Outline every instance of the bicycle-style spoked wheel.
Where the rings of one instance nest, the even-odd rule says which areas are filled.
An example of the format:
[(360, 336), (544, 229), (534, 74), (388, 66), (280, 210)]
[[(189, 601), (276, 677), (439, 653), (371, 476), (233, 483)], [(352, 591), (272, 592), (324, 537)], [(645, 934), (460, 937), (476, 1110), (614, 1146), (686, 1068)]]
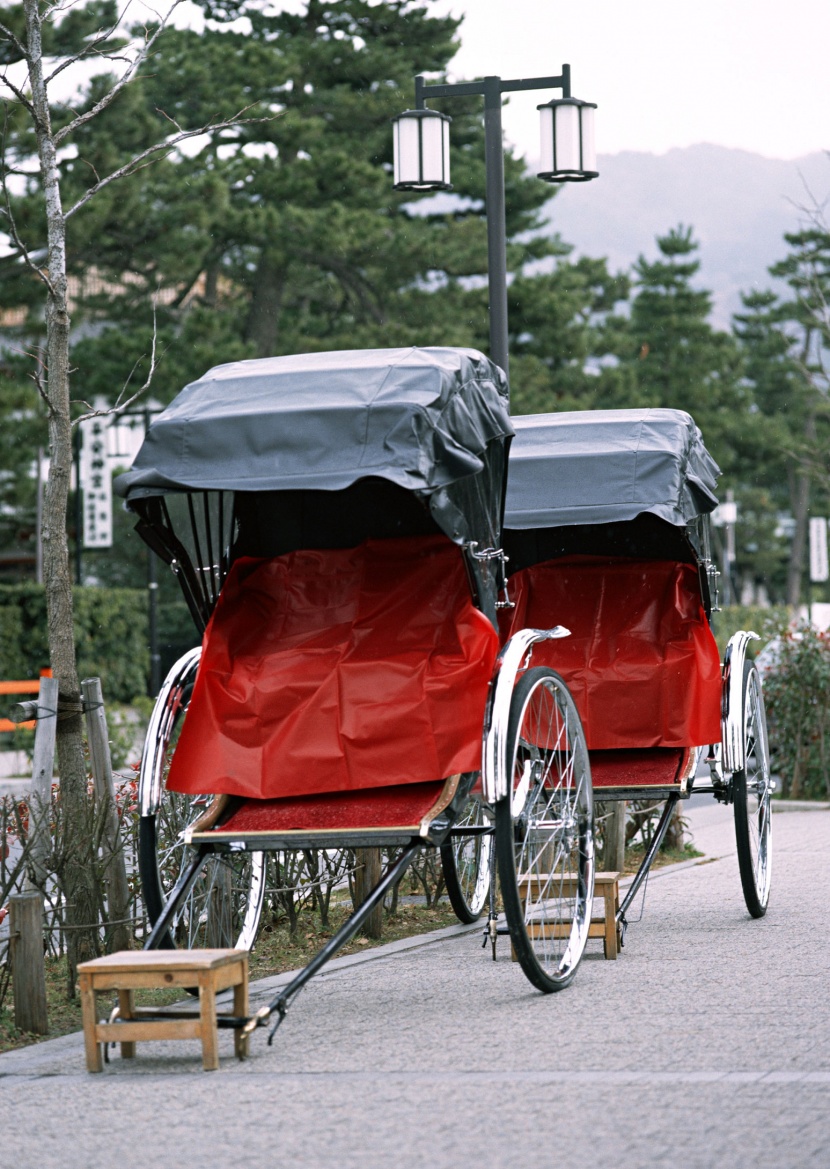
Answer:
[[(479, 918), (488, 898), (492, 860), (493, 834), (455, 835), (440, 849), (443, 870), (448, 897), (458, 919), (465, 924), (472, 924)], [(455, 827), (461, 829), (492, 827), (492, 810), (476, 796), (471, 796)]]
[(545, 993), (560, 990), (572, 981), (584, 951), (590, 927), (595, 873), (593, 826), (593, 798), (587, 745), (577, 710), (563, 680), (553, 671), (544, 667), (527, 670), (513, 691), (507, 739), (508, 795), (496, 804), (496, 852), (505, 912), (515, 954), (530, 982)]
[[(264, 854), (239, 851), (209, 856), (174, 920), (169, 935), (176, 948), (228, 948), (249, 949), (253, 946), (260, 920), (265, 890)], [(151, 922), (157, 919), (191, 852), (183, 842), (184, 829), (207, 807), (209, 797), (191, 796), (165, 791), (156, 815), (141, 821), (139, 860), (145, 901)]]
[(751, 916), (759, 918), (765, 914), (768, 905), (771, 880), (771, 789), (766, 719), (759, 675), (756, 666), (746, 661), (744, 668), (743, 701), (745, 769), (734, 773), (732, 779), (736, 838), (741, 882), (746, 904)]
[[(172, 668), (161, 689), (152, 714), (143, 750), (139, 786), (139, 871), (144, 902), (151, 925), (158, 919), (190, 853), (183, 839), (184, 829), (204, 811), (211, 797), (186, 795), (169, 791), (163, 782), (191, 695), (199, 661), (198, 648), (183, 656)], [(162, 945), (184, 948), (252, 948), (259, 924), (265, 893), (265, 866), (263, 853), (237, 852), (209, 856)]]

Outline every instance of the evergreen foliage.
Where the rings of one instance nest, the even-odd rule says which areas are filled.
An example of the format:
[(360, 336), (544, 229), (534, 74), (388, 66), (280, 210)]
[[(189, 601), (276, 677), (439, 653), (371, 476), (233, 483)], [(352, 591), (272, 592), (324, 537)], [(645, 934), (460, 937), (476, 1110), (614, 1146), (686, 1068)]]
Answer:
[[(74, 589), (74, 625), (80, 677), (101, 676), (104, 696), (108, 701), (127, 702), (145, 692), (149, 660), (147, 644), (147, 595), (142, 589), (113, 589), (100, 587)], [(46, 631), (46, 601), (43, 587), (33, 584), (0, 585), (0, 657), (3, 678), (35, 679), (50, 660)]]
[[(427, 0), (306, 0), (298, 13), (273, 10), (253, 0), (200, 0), (205, 27), (165, 30), (149, 60), (108, 109), (76, 131), (60, 165), (68, 201), (80, 198), (105, 174), (180, 128), (187, 130), (245, 111), (241, 124), (202, 135), (106, 189), (69, 220), (68, 263), (73, 282), (73, 396), (113, 401), (126, 382), (138, 386), (146, 372), (155, 319), (162, 359), (150, 392), (163, 403), (213, 364), (266, 354), (409, 344), (456, 344), (488, 349), (483, 114), (478, 98), (431, 103), (452, 115), (453, 198), (395, 194), (391, 189), (392, 117), (411, 104), (414, 73), (443, 76), (458, 45), (460, 20), (435, 14)], [(827, 389), (823, 360), (830, 272), (829, 236), (819, 223), (787, 240), (791, 252), (772, 273), (790, 283), (790, 296), (752, 292), (730, 335), (711, 326), (711, 295), (699, 287), (698, 247), (690, 227), (679, 226), (657, 237), (657, 259), (640, 258), (631, 273), (612, 273), (603, 258), (571, 258), (571, 248), (543, 227), (543, 208), (552, 192), (508, 152), (505, 158), (513, 412), (670, 405), (692, 412), (739, 503), (738, 573), (765, 584), (773, 601), (801, 598), (807, 517), (828, 498)], [(0, 368), (0, 553), (33, 552), (35, 491), (32, 467), (44, 430), (42, 406), (27, 374), (32, 361), (8, 347)], [(10, 202), (15, 221), (37, 257), (46, 237), (33, 134), (12, 107), (6, 125), (6, 166), (17, 172)], [(88, 0), (45, 27), (51, 54), (119, 43), (113, 0)], [(29, 350), (42, 342), (42, 286), (17, 255), (0, 258), (0, 309), (30, 309), (24, 325), (4, 328), (4, 337)], [(89, 581), (122, 587), (144, 583), (145, 556), (125, 517), (118, 517), (114, 550), (86, 556)], [(98, 75), (82, 95), (53, 111), (58, 126), (91, 109), (112, 80)], [(162, 573), (162, 609), (171, 645), (189, 638)], [(23, 7), (7, 7), (3, 21), (21, 35)], [(800, 535), (792, 543), (781, 517), (790, 514)], [(14, 44), (5, 40), (2, 60), (15, 60)]]

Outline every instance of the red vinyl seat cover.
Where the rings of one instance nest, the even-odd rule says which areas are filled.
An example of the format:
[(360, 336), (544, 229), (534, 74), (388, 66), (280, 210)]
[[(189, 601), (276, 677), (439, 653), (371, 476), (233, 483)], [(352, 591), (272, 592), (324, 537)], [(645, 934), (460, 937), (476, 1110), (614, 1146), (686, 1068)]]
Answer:
[(721, 670), (718, 650), (703, 609), (697, 572), (693, 565), (674, 562), (575, 556), (550, 561), (515, 572), (510, 581), (510, 590), (517, 607), (511, 612), (510, 633), (525, 627), (548, 628), (560, 624), (571, 630), (571, 636), (534, 647), (532, 665), (548, 665), (562, 675), (571, 690), (584, 725), (588, 744), (591, 750), (698, 746), (720, 741)]
[(498, 648), (498, 637), (489, 620), (474, 607), (460, 550), (442, 535), (366, 542), (353, 549), (293, 552), (273, 559), (240, 559), (233, 565), (205, 634), (201, 662), (191, 702), (169, 772), (168, 787), (174, 791), (223, 793), (265, 799), (428, 782), (480, 767), (482, 726), (488, 685)]

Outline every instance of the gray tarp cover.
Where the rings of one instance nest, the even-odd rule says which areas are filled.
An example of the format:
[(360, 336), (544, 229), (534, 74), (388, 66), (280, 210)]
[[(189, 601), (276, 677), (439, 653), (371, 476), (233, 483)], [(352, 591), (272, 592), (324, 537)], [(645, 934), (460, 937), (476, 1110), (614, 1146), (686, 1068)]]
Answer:
[(680, 410), (659, 408), (631, 410), (603, 410), (513, 417), (515, 433), (510, 452), (505, 526), (514, 530), (627, 521), (647, 511), (679, 527), (714, 509), (718, 502), (715, 493), (719, 468), (705, 448), (700, 432), (690, 415)]
[(128, 499), (178, 489), (244, 491), (313, 489), (340, 490), (368, 476), (381, 476), (405, 488), (428, 494), (482, 470), (487, 442), (511, 434), (507, 382), (501, 370), (475, 350), (455, 348), (407, 348), (331, 352), (248, 360), (216, 367), (183, 389), (152, 424), (130, 471), (116, 479), (116, 491)]

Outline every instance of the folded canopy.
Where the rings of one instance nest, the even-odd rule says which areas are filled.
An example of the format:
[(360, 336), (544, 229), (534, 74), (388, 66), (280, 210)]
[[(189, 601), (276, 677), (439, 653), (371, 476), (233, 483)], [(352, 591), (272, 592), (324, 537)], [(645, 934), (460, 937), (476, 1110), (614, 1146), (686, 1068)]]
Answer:
[[(452, 487), (488, 469), (488, 447), (512, 434), (504, 372), (475, 350), (456, 348), (407, 348), (316, 353), (243, 361), (216, 367), (185, 388), (153, 422), (131, 470), (117, 479), (115, 488), (130, 504), (143, 497), (169, 492), (211, 490), (242, 492), (314, 490), (339, 491), (369, 477), (380, 477), (425, 497), (438, 524), (454, 539), (470, 538), (461, 515), (470, 503)], [(501, 510), (502, 475), (497, 473), (495, 499), (480, 500), (485, 507)], [(500, 514), (487, 524), (497, 529)]]
[(719, 468), (704, 446), (701, 433), (688, 413), (675, 409), (655, 408), (630, 410), (600, 410), (513, 417), (515, 435), (510, 452), (505, 527), (513, 529), (546, 528), (627, 521), (643, 513), (649, 513), (680, 527), (713, 510), (718, 503), (715, 493)]

